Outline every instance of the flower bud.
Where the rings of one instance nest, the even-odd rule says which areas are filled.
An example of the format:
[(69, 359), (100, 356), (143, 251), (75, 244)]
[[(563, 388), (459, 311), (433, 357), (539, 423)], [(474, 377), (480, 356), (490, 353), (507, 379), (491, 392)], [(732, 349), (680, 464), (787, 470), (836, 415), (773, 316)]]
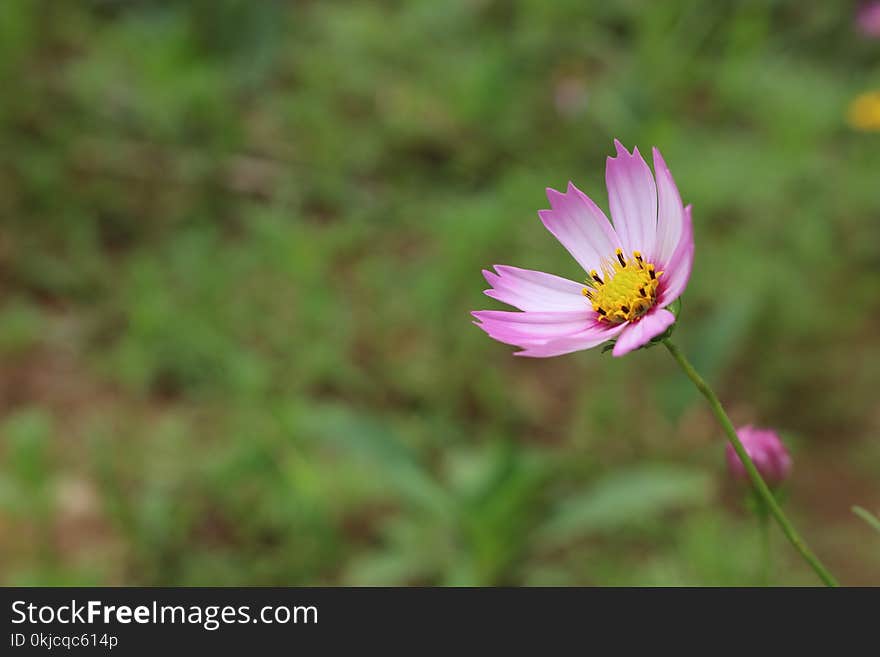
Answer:
[(880, 2), (873, 0), (868, 2), (864, 2), (859, 8), (857, 12), (856, 22), (859, 29), (865, 36), (875, 38), (880, 37)]
[[(756, 428), (750, 425), (746, 425), (737, 429), (737, 434), (750, 458), (766, 483), (770, 486), (778, 485), (788, 477), (792, 464), (791, 458), (784, 444), (774, 430)], [(730, 443), (726, 445), (726, 454), (729, 470), (734, 477), (740, 479), (748, 479), (748, 475), (743, 464)]]

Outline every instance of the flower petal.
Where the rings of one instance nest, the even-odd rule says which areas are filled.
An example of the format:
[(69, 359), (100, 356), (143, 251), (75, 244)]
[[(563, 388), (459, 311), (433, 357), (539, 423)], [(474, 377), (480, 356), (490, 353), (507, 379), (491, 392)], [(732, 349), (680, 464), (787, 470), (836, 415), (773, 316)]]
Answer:
[(525, 343), (535, 341), (544, 341), (581, 332), (595, 325), (597, 314), (589, 307), (580, 311), (552, 312), (476, 311), (471, 314), (478, 320), (477, 325), (493, 338), (502, 342), (519, 346)]
[(582, 294), (584, 285), (561, 277), (542, 272), (495, 264), (496, 273), (486, 270), (482, 272), (493, 289), (485, 290), (486, 295), (525, 311), (576, 311), (591, 307)]
[(617, 340), (612, 352), (615, 357), (620, 357), (644, 345), (657, 336), (661, 334), (671, 325), (675, 322), (675, 316), (667, 310), (659, 309), (650, 312), (635, 322), (630, 323)]
[(524, 350), (513, 354), (517, 356), (540, 358), (556, 356), (587, 349), (597, 346), (619, 335), (627, 324), (614, 325), (602, 324), (595, 326), (589, 330), (573, 335), (547, 341), (541, 345), (537, 343), (520, 345)]
[(569, 182), (566, 194), (548, 187), (546, 191), (552, 210), (541, 210), (538, 214), (545, 227), (551, 232), (587, 272), (593, 269), (599, 269), (602, 258), (611, 257), (620, 245), (620, 241), (602, 210), (586, 195)]
[(649, 259), (654, 259), (657, 223), (657, 191), (654, 179), (648, 166), (636, 147), (631, 155), (616, 139), (617, 157), (607, 159), (606, 170), (606, 184), (608, 189), (610, 209), (615, 230), (627, 255), (638, 249)]
[(658, 197), (658, 208), (657, 231), (655, 252), (652, 254), (659, 269), (665, 269), (681, 238), (684, 224), (684, 209), (679, 192), (670, 172), (661, 154), (657, 148), (653, 148), (653, 158)]
[(658, 299), (658, 306), (664, 307), (670, 304), (682, 294), (688, 283), (692, 268), (694, 255), (694, 242), (691, 210), (692, 206), (688, 205), (684, 211), (684, 220), (681, 238), (675, 251), (670, 258), (664, 270), (664, 285)]

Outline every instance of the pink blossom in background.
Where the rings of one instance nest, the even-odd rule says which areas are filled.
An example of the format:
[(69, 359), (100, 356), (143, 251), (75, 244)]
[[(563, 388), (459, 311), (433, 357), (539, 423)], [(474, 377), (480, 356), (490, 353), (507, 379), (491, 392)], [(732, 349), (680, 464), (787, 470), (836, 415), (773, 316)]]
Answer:
[(856, 20), (859, 30), (865, 35), (871, 37), (880, 37), (880, 1), (864, 2), (858, 10)]
[(599, 207), (570, 181), (566, 193), (547, 188), (551, 209), (538, 211), (541, 221), (583, 268), (586, 281), (581, 283), (547, 273), (502, 265), (483, 272), (491, 288), (484, 293), (520, 311), (482, 310), (473, 313), (478, 325), (493, 339), (521, 348), (516, 356), (549, 357), (591, 348), (616, 338), (612, 355), (620, 357), (638, 348), (665, 332), (676, 320), (667, 307), (681, 295), (688, 282), (693, 264), (694, 246), (690, 206), (684, 207), (674, 180), (659, 151), (653, 148), (654, 175), (636, 147), (631, 154), (615, 139), (616, 156), (606, 159), (606, 180), (613, 226)]
[[(746, 425), (737, 429), (737, 434), (746, 450), (762, 477), (769, 486), (777, 485), (786, 479), (791, 471), (792, 463), (789, 453), (777, 433), (769, 429), (756, 428), (750, 425)], [(733, 476), (739, 479), (747, 479), (748, 475), (742, 462), (731, 445), (727, 443), (726, 450), (726, 456), (729, 469)]]
[(585, 111), (588, 105), (589, 96), (587, 90), (586, 82), (582, 78), (574, 76), (567, 76), (557, 81), (554, 87), (554, 104), (558, 113), (562, 116), (569, 119), (577, 117)]

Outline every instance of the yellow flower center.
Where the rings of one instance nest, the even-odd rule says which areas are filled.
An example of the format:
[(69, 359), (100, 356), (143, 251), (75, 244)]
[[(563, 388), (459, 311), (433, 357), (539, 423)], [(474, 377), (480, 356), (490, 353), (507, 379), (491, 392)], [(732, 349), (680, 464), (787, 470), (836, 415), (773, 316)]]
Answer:
[(621, 249), (616, 249), (615, 259), (603, 261), (601, 274), (592, 269), (583, 293), (590, 301), (594, 310), (598, 313), (600, 321), (606, 321), (616, 324), (637, 319), (646, 313), (656, 302), (658, 283), (664, 271), (656, 271), (654, 264), (645, 262), (639, 251), (634, 251), (631, 260), (626, 259)]

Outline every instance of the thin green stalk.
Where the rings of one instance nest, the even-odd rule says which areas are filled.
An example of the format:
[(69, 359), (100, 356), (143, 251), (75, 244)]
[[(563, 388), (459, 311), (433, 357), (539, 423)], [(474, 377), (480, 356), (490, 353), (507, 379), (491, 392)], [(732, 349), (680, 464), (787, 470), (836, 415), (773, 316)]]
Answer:
[(839, 586), (836, 580), (802, 539), (784, 513), (756, 468), (737, 435), (734, 427), (714, 392), (685, 357), (669, 339), (664, 339), (664, 344), (685, 373), (708, 401), (711, 409), (724, 430), (729, 441), (744, 465), (755, 490), (790, 542), (827, 586)]

